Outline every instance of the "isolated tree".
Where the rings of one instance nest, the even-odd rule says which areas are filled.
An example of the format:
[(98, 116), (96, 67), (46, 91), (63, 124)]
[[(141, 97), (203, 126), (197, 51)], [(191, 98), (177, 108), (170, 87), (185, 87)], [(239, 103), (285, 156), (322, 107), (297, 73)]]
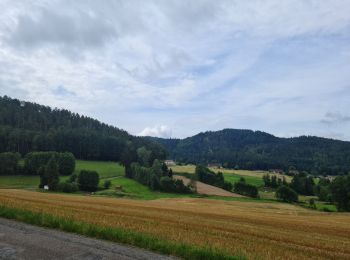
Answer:
[(149, 166), (152, 152), (148, 150), (144, 147), (140, 147), (142, 148), (138, 148), (137, 151), (138, 160), (140, 164), (141, 165), (147, 167)]
[(52, 157), (48, 162), (46, 166), (44, 168), (43, 166), (39, 168), (38, 172), (40, 176), (40, 183), (39, 187), (43, 188), (46, 184), (49, 188), (49, 190), (55, 191), (57, 189), (59, 181), (59, 174), (58, 165), (55, 157)]
[(288, 202), (297, 202), (298, 200), (298, 195), (294, 190), (289, 187), (285, 186), (280, 186), (277, 190), (275, 194), (276, 198), (283, 201)]
[(73, 154), (71, 153), (65, 152), (67, 153), (63, 153), (59, 154), (58, 160), (59, 168), (59, 173), (62, 175), (70, 175), (74, 172), (75, 166), (75, 158)]
[(339, 176), (334, 179), (331, 183), (330, 185), (330, 189), (332, 196), (332, 198), (336, 205), (338, 210), (341, 211), (350, 211), (350, 174), (346, 176)]

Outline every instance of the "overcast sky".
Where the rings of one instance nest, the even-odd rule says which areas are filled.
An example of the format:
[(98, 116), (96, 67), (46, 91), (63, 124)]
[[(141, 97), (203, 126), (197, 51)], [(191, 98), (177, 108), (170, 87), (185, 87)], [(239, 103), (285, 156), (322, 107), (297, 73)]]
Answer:
[(167, 137), (187, 137), (202, 131), (229, 128), (240, 128), (266, 131), (278, 136), (315, 135), (350, 140), (350, 1), (327, 0), (225, 1), (183, 1), (177, 0), (141, 1), (95, 1), (82, 0), (68, 1), (26, 1), (0, 0), (0, 94), (61, 108), (66, 108), (92, 117), (126, 130), (133, 134)]

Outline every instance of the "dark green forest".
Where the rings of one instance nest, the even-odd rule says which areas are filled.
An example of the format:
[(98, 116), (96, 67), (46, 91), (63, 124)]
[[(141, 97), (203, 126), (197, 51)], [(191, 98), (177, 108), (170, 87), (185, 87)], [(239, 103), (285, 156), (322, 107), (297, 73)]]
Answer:
[(145, 147), (152, 152), (151, 157), (161, 159), (165, 157), (166, 151), (161, 145), (146, 139), (130, 135), (125, 131), (115, 127), (102, 123), (97, 120), (62, 109), (53, 109), (47, 106), (22, 101), (5, 96), (0, 98), (0, 152), (15, 152), (19, 153), (23, 156), (28, 153), (34, 151), (44, 151), (71, 152), (77, 159), (120, 161), (122, 155), (126, 147), (131, 148), (135, 150), (140, 147)]
[(307, 171), (313, 175), (324, 174), (331, 175), (344, 174), (350, 171), (350, 142), (310, 136), (304, 136), (292, 138), (279, 138), (267, 133), (258, 131), (231, 129), (225, 129), (220, 131), (200, 133), (192, 137), (181, 139), (174, 139), (148, 138), (157, 141), (165, 146), (169, 153), (169, 158), (184, 163), (202, 164), (213, 163), (221, 163), (224, 167), (233, 168), (254, 170), (258, 170), (280, 169), (286, 171), (292, 169), (296, 169), (300, 171)]

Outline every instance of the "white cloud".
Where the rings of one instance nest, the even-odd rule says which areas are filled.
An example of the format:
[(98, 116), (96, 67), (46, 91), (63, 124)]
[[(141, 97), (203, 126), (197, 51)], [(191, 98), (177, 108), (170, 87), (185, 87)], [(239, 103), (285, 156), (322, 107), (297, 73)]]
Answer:
[(160, 126), (151, 127), (147, 127), (142, 131), (139, 134), (139, 136), (150, 136), (155, 137), (170, 138), (172, 134), (172, 132), (170, 128), (168, 126), (164, 125), (160, 125)]
[[(319, 130), (323, 126), (320, 122), (328, 111), (338, 111), (345, 116), (349, 105), (347, 99), (350, 95), (349, 76), (350, 1), (337, 0), (329, 1), (299, 1), (295, 0), (245, 1), (224, 0), (218, 1), (203, 0), (199, 1), (151, 1), (133, 0), (129, 1), (55, 0), (22, 1), (0, 0), (0, 93), (53, 106), (63, 107), (92, 116), (135, 133), (148, 126), (162, 122), (171, 127), (175, 136), (187, 136), (200, 131), (228, 127), (260, 129), (286, 135), (297, 132), (307, 132), (326, 135), (327, 129)], [(345, 138), (350, 129), (342, 125)]]

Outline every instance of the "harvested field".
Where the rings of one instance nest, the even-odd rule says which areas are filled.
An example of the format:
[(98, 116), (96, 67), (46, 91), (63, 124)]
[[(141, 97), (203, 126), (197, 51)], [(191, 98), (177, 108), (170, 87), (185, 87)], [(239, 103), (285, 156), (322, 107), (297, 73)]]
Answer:
[(9, 207), (26, 209), (36, 212), (41, 212), (106, 227), (116, 227), (157, 236), (161, 239), (188, 243), (194, 245), (205, 246), (209, 245), (229, 252), (234, 255), (242, 254), (252, 259), (350, 259), (350, 213), (328, 213), (309, 210), (288, 204), (276, 203), (264, 203), (233, 201), (224, 201), (188, 198), (180, 199), (164, 199), (145, 201), (85, 196), (75, 196), (8, 189), (0, 191), (0, 205), (5, 205)]
[[(219, 196), (230, 197), (244, 197), (244, 196), (234, 193), (228, 191), (211, 185), (209, 185), (199, 181), (196, 181), (197, 193), (200, 194)], [(174, 174), (174, 178), (178, 179), (183, 180), (183, 181), (185, 185), (189, 184), (190, 181), (191, 180), (183, 176), (175, 175)]]

